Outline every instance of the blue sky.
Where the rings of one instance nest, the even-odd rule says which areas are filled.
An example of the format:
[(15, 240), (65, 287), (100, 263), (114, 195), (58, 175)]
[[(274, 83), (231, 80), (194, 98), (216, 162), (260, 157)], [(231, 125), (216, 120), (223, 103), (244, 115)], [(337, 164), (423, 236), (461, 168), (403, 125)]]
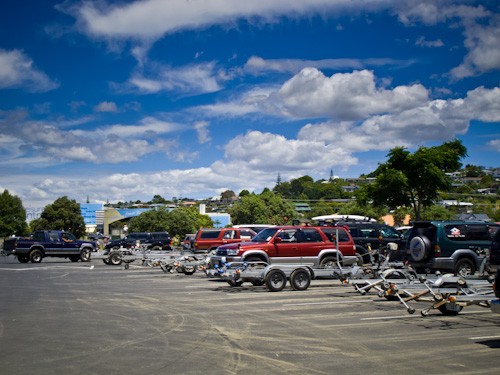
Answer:
[(0, 188), (20, 196), (25, 206), (41, 207), (64, 195), (83, 203), (89, 197), (91, 202), (150, 200), (153, 196), (207, 198), (229, 189), (258, 191), (274, 186), (279, 172), (283, 181), (307, 175), (317, 179), (330, 177), (330, 171), (341, 177), (355, 177), (373, 171), (392, 147), (403, 146), (413, 151), (420, 146), (433, 146), (458, 137), (465, 143), (469, 156), (463, 163), (500, 168), (500, 6), (498, 1), (314, 0), (250, 0), (40, 1), (20, 0), (2, 2), (0, 16)]

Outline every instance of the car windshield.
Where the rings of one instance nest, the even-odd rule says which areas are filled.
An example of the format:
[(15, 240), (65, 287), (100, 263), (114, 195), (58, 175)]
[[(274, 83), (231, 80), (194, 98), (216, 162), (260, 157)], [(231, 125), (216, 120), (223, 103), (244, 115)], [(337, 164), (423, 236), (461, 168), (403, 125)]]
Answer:
[(278, 228), (269, 228), (261, 231), (250, 241), (253, 242), (266, 242), (270, 241), (273, 236), (275, 235), (278, 230)]

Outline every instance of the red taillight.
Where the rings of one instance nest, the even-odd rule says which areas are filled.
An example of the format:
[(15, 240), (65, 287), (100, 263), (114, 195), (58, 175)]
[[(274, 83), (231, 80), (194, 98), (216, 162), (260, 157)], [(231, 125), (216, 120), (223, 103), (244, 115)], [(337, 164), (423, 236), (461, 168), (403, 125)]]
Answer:
[(439, 257), (441, 254), (441, 250), (439, 245), (435, 245), (434, 248), (434, 257)]

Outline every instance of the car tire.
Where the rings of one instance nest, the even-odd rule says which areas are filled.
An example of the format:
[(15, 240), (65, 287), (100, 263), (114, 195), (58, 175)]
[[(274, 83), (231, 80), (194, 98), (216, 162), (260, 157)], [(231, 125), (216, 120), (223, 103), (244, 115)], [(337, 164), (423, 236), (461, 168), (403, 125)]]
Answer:
[(42, 261), (43, 257), (43, 253), (39, 250), (36, 249), (36, 250), (31, 251), (30, 255), (29, 253), (29, 258), (32, 263), (39, 263)]
[(300, 291), (306, 290), (310, 286), (311, 280), (311, 276), (309, 272), (307, 270), (303, 269), (299, 269), (294, 271), (293, 271), (290, 277), (290, 284), (293, 290)]
[(456, 275), (464, 277), (465, 276), (471, 276), (475, 274), (476, 268), (474, 264), (474, 262), (469, 259), (465, 258), (460, 258), (456, 263), (454, 268), (454, 272)]
[[(321, 260), (320, 265), (321, 266), (328, 269), (333, 268), (337, 266), (337, 260), (335, 257), (331, 256), (326, 256)], [(342, 264), (342, 262), (339, 263)]]
[(88, 248), (83, 248), (81, 252), (79, 258), (82, 262), (89, 262), (91, 259), (91, 250)]
[(420, 262), (424, 260), (429, 256), (431, 248), (431, 243), (429, 239), (425, 236), (417, 236), (412, 238), (410, 242), (410, 256), (413, 261)]
[(287, 279), (285, 274), (283, 271), (276, 269), (269, 271), (265, 278), (265, 284), (267, 289), (272, 292), (278, 292), (282, 290), (283, 290), (286, 285)]

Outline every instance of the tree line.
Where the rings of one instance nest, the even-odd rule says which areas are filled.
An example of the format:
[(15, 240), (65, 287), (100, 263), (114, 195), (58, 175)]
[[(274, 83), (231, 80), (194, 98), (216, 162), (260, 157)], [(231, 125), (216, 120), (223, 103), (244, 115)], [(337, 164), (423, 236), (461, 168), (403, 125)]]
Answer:
[[(241, 191), (238, 197), (230, 189), (221, 195), (234, 224), (289, 224), (294, 220), (335, 213), (342, 214), (355, 214), (379, 218), (391, 210), (397, 222), (401, 222), (407, 214), (414, 220), (429, 219), (450, 219), (454, 216), (453, 212), (435, 204), (438, 199), (453, 194), (452, 181), (447, 173), (459, 170), (462, 166), (461, 160), (467, 156), (467, 150), (459, 140), (454, 140), (435, 147), (420, 147), (413, 153), (402, 147), (395, 147), (388, 152), (386, 162), (379, 164), (378, 168), (368, 175), (364, 176), (366, 183), (362, 183), (356, 191), (348, 193), (343, 190), (344, 181), (331, 176), (329, 180), (314, 181), (309, 175), (283, 182), (279, 176), (273, 189), (266, 188), (259, 194), (251, 193), (246, 190)], [(5, 190), (0, 196), (0, 238), (13, 234), (24, 235), (30, 230), (43, 229), (63, 229), (71, 231), (78, 237), (85, 236), (85, 225), (77, 202), (66, 197), (58, 198), (53, 204), (46, 206), (39, 218), (26, 225), (26, 213), (19, 198)], [(147, 232), (167, 230), (172, 236), (182, 237), (187, 233), (194, 233), (199, 227), (210, 227), (214, 225), (208, 215), (201, 215), (196, 207), (189, 208), (179, 207), (169, 211), (165, 208), (151, 210), (129, 220), (129, 231), (142, 231)], [(491, 176), (484, 173), (480, 167), (467, 165), (464, 170), (465, 175), (471, 177), (481, 177), (481, 182), (490, 187), (496, 186)], [(295, 211), (293, 203), (303, 200), (311, 203), (311, 211), (306, 215), (302, 215)], [(492, 202), (487, 213), (496, 221), (500, 220), (500, 214), (496, 208), (497, 194), (489, 198)], [(155, 194), (152, 203), (169, 203), (163, 198)], [(331, 201), (344, 198), (347, 202)]]

